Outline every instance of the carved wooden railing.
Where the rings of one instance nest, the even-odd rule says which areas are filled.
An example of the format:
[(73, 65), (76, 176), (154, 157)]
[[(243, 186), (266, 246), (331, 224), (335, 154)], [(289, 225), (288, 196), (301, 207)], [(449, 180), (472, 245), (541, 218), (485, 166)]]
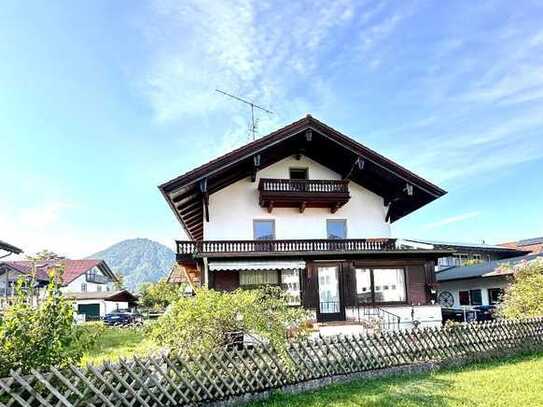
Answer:
[(302, 180), (280, 179), (261, 178), (259, 182), (259, 190), (262, 192), (268, 192), (309, 193), (349, 193), (347, 180)]
[(299, 239), (295, 240), (231, 240), (209, 241), (177, 241), (177, 253), (182, 255), (201, 254), (230, 253), (282, 253), (305, 252), (343, 252), (376, 251), (398, 250), (395, 239), (312, 239), (302, 240)]

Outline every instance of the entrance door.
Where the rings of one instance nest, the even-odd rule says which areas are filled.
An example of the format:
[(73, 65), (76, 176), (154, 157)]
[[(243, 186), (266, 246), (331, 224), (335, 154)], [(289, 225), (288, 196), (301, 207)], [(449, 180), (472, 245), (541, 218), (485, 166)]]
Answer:
[(345, 320), (345, 312), (344, 305), (342, 302), (341, 293), (340, 264), (324, 264), (316, 266), (317, 270), (318, 292), (319, 304), (317, 312), (317, 321), (328, 321)]

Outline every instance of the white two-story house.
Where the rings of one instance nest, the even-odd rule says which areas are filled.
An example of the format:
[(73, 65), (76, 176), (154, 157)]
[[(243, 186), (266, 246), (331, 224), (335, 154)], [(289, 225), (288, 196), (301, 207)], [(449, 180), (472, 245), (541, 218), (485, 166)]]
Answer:
[(124, 290), (115, 291), (115, 284), (119, 279), (104, 260), (90, 259), (75, 260), (67, 259), (55, 259), (33, 263), (29, 261), (10, 261), (0, 262), (0, 305), (9, 303), (15, 293), (15, 284), (22, 279), (26, 281), (25, 288), (32, 297), (34, 302), (40, 301), (50, 280), (52, 271), (62, 269), (62, 280), (60, 289), (63, 294), (74, 301), (75, 312), (80, 315), (85, 315), (86, 319), (97, 319), (114, 310), (128, 308), (130, 304), (137, 301), (136, 297)]
[(449, 250), (420, 248), (404, 244), (391, 236), (391, 224), (445, 194), (442, 189), (308, 115), (300, 120), (205, 164), (160, 186), (160, 190), (191, 240), (177, 241), (177, 261), (187, 271), (186, 275), (197, 275), (202, 285), (218, 290), (230, 290), (255, 287), (267, 284), (282, 286), (290, 295), (292, 304), (312, 310), (317, 321), (359, 321), (370, 316), (378, 316), (390, 326), (406, 327), (418, 324), (435, 325), (442, 321), (439, 306), (433, 305), (435, 290), (434, 268), (437, 258), (449, 255)]

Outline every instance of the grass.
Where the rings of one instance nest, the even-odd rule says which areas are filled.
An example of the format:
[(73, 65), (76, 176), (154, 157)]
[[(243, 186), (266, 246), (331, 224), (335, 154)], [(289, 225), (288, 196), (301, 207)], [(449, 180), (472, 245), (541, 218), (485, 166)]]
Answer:
[(294, 407), (298, 406), (312, 407), (397, 406), (405, 407), (418, 406), (435, 406), (439, 407), (458, 406), (543, 406), (543, 353), (471, 365), (466, 367), (409, 376), (405, 375), (378, 379), (354, 381), (348, 384), (331, 385), (319, 390), (297, 395), (291, 395), (276, 393), (268, 400), (251, 404), (250, 407), (280, 407), (285, 406)]
[(143, 328), (130, 328), (108, 327), (99, 337), (95, 344), (88, 350), (84, 354), (81, 363), (83, 365), (91, 363), (97, 365), (107, 361), (115, 361), (121, 358), (137, 355), (145, 355), (150, 353), (158, 348), (151, 340), (144, 338)]

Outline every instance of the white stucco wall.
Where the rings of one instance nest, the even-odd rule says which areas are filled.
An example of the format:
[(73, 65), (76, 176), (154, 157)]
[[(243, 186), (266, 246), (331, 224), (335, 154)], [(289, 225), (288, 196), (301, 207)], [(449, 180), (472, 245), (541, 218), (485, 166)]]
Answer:
[(204, 222), (204, 240), (253, 240), (253, 219), (275, 219), (275, 239), (310, 239), (327, 238), (326, 219), (347, 219), (347, 238), (390, 237), (390, 226), (385, 220), (385, 210), (383, 198), (353, 182), (349, 183), (351, 200), (334, 214), (325, 208), (308, 208), (301, 214), (298, 208), (274, 208), (271, 214), (266, 209), (259, 206), (258, 184), (260, 178), (289, 178), (289, 168), (309, 168), (309, 179), (341, 180), (341, 176), (307, 157), (303, 157), (299, 160), (292, 156), (278, 162), (258, 172), (256, 182), (251, 182), (249, 178), (241, 180), (211, 195), (209, 200), (210, 222)]
[(475, 289), (481, 289), (482, 305), (489, 305), (488, 289), (493, 288), (499, 288), (504, 289), (508, 284), (507, 278), (502, 277), (486, 277), (484, 278), (439, 282), (438, 294), (443, 291), (448, 291), (454, 296), (454, 303), (453, 307), (457, 308), (461, 307), (459, 300), (459, 291), (463, 291)]

